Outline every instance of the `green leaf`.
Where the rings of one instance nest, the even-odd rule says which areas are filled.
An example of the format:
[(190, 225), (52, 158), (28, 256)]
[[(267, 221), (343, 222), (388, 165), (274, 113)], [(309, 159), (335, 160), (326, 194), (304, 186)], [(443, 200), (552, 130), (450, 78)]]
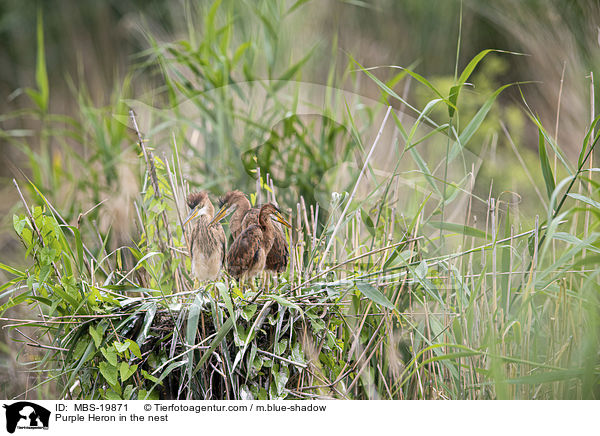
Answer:
[(557, 370), (510, 379), (506, 380), (506, 383), (515, 384), (533, 384), (548, 383), (567, 380), (575, 378), (581, 378), (584, 374), (583, 369), (565, 369), (563, 370)]
[(427, 223), (436, 229), (442, 229), (461, 234), (474, 237), (486, 239), (490, 239), (490, 237), (483, 231), (479, 229), (472, 227), (460, 224), (445, 222), (435, 221), (431, 221)]
[[(591, 125), (588, 130), (583, 142), (581, 151), (578, 160), (578, 168), (582, 168), (588, 147), (589, 141), (590, 141), (590, 137), (596, 125), (600, 120), (600, 115), (598, 115), (593, 121)], [(595, 137), (594, 142), (596, 142), (600, 136), (600, 131), (598, 131)]]
[(275, 301), (281, 305), (289, 308), (293, 308), (297, 310), (302, 314), (304, 313), (302, 309), (296, 304), (278, 295), (267, 295), (266, 297)]
[(159, 384), (162, 385), (162, 382), (156, 377), (150, 374), (145, 370), (142, 370), (141, 372), (143, 377), (148, 380), (154, 382), (155, 384)]
[(289, 370), (285, 367), (284, 367), (279, 371), (274, 373), (275, 384), (278, 396), (279, 395), (280, 395), (284, 392), (285, 388), (285, 384), (286, 385), (289, 378)]
[(276, 344), (275, 343), (274, 350), (275, 354), (280, 355), (284, 355), (282, 354), (286, 351), (288, 342), (287, 339), (282, 339), (281, 341)]
[(88, 329), (88, 330), (94, 341), (95, 347), (99, 348), (102, 342), (103, 336), (103, 331), (100, 331), (96, 329), (93, 325), (90, 325)]
[(123, 399), (129, 400), (132, 399), (133, 394), (134, 390), (134, 385), (127, 385), (123, 392), (123, 396), (122, 394)]
[(196, 336), (202, 304), (202, 297), (198, 294), (190, 306), (188, 314), (188, 317), (186, 329), (186, 341), (188, 345), (194, 345), (196, 340)]
[(138, 344), (143, 344), (145, 341), (148, 335), (157, 310), (157, 302), (152, 302), (146, 310), (146, 312), (142, 326), (140, 330), (141, 330), (136, 340)]
[(448, 105), (448, 110), (449, 116), (451, 119), (454, 115), (456, 108), (457, 101), (458, 97), (458, 95), (462, 86), (463, 85), (455, 85), (451, 87), (449, 94), (449, 98), (448, 100), (452, 104)]
[(142, 358), (140, 348), (138, 344), (130, 339), (126, 339), (125, 342), (127, 342), (129, 345), (129, 349), (134, 355), (140, 359)]
[(257, 308), (257, 304), (248, 304), (242, 308), (242, 316), (246, 321), (250, 321), (256, 312)]
[[(186, 330), (186, 344), (191, 347), (195, 344), (202, 305), (202, 298), (200, 294), (197, 294), (189, 309)], [(187, 355), (187, 367), (186, 372), (190, 381), (192, 376), (194, 351), (191, 348)]]
[(224, 302), (228, 310), (230, 317), (234, 318), (234, 323), (235, 321), (233, 306), (229, 292), (228, 288), (222, 283), (218, 282), (219, 283), (215, 283), (220, 295)]
[(110, 364), (116, 367), (117, 363), (117, 355), (115, 350), (113, 346), (108, 346), (100, 349), (101, 353)]
[(600, 203), (594, 200), (582, 195), (573, 193), (569, 193), (568, 196), (572, 198), (583, 202), (600, 210)]
[(39, 7), (37, 18), (37, 53), (36, 76), (36, 82), (39, 93), (39, 99), (37, 102), (40, 109), (45, 112), (48, 108), (49, 94), (49, 89), (45, 58), (44, 39), (43, 24), (42, 11)]
[(427, 276), (428, 268), (429, 270), (426, 260), (422, 260), (417, 266), (414, 270), (414, 271), (415, 276), (420, 280), (422, 280)]
[(99, 369), (101, 373), (108, 383), (112, 385), (116, 385), (118, 380), (118, 371), (116, 366), (106, 362), (100, 362)]
[(287, 83), (300, 69), (309, 59), (313, 54), (317, 46), (315, 46), (299, 61), (286, 70), (279, 78), (279, 79), (272, 84), (273, 91), (278, 91), (282, 87), (287, 84)]
[(459, 141), (462, 147), (466, 145), (474, 134), (478, 129), (486, 117), (492, 106), (495, 100), (502, 91), (510, 86), (514, 84), (508, 84), (501, 87), (494, 92), (482, 106), (466, 127), (464, 128), (459, 137)]
[(208, 359), (219, 345), (229, 331), (233, 325), (233, 320), (230, 316), (223, 324), (218, 331), (216, 336), (211, 343), (209, 347), (204, 353), (194, 369), (193, 374), (194, 375), (200, 370), (202, 366)]
[(539, 148), (540, 162), (543, 175), (545, 182), (548, 198), (552, 198), (552, 194), (555, 188), (555, 182), (551, 167), (549, 161), (545, 145), (544, 137), (541, 129), (538, 129), (539, 135)]
[(131, 343), (125, 342), (115, 341), (113, 344), (115, 348), (118, 353), (123, 353), (129, 348), (130, 344)]
[(138, 394), (137, 398), (140, 400), (159, 400), (160, 397), (158, 392), (151, 390), (150, 391), (143, 389), (138, 390)]
[(22, 218), (16, 215), (13, 215), (13, 225), (14, 229), (19, 236), (21, 235), (23, 230), (28, 223), (29, 222), (27, 218)]
[(451, 118), (454, 115), (459, 94), (462, 88), (476, 67), (479, 63), (485, 56), (491, 52), (496, 50), (491, 49), (487, 49), (478, 53), (469, 63), (465, 68), (458, 79), (457, 84), (451, 87), (448, 100), (453, 104), (448, 106), (449, 115)]
[(111, 390), (107, 390), (105, 393), (105, 398), (108, 400), (117, 401), (122, 399), (115, 391)]
[(4, 270), (10, 273), (20, 277), (25, 277), (26, 275), (26, 273), (18, 270), (2, 263), (0, 263), (0, 269)]
[(134, 374), (137, 369), (138, 365), (129, 365), (125, 362), (121, 362), (119, 366), (119, 371), (122, 382), (124, 382)]
[(372, 301), (379, 305), (387, 308), (394, 311), (394, 305), (390, 302), (388, 298), (382, 294), (379, 290), (372, 286), (368, 283), (362, 283), (358, 282), (356, 285), (357, 289), (366, 297)]

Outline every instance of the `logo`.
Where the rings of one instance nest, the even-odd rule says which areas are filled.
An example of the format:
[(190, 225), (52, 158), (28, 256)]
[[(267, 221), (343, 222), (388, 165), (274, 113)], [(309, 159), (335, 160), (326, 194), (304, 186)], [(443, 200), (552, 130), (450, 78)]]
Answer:
[(7, 405), (2, 405), (6, 410), (6, 428), (9, 433), (14, 433), (16, 428), (23, 429), (48, 429), (49, 421), (51, 412), (43, 407), (31, 402), (22, 401)]

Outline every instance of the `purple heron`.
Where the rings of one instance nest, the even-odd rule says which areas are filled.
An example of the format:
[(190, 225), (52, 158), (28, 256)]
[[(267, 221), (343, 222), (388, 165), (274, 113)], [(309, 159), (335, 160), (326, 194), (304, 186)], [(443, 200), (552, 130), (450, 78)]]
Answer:
[(284, 219), (277, 207), (269, 202), (261, 207), (258, 218), (258, 223), (250, 225), (240, 233), (233, 243), (227, 254), (227, 270), (234, 277), (242, 280), (253, 277), (260, 273), (265, 267), (267, 255), (271, 249), (274, 242), (276, 230), (274, 225), (271, 220), (271, 216), (277, 221), (288, 227), (292, 226)]
[[(251, 208), (250, 203), (245, 194), (238, 190), (227, 192), (220, 200), (221, 209), (217, 213), (215, 220), (218, 221), (224, 217), (230, 208), (234, 208), (229, 224), (230, 231), (234, 241), (240, 235), (242, 231), (253, 225), (259, 225), (259, 208)], [(287, 267), (289, 256), (289, 251), (286, 240), (282, 227), (277, 224), (274, 228), (274, 239), (272, 247), (268, 252), (265, 262), (265, 270), (278, 274), (285, 271)]]
[(187, 198), (187, 203), (191, 210), (190, 213), (184, 223), (184, 227), (188, 222), (192, 222), (192, 228), (190, 240), (190, 252), (192, 268), (192, 275), (195, 280), (194, 287), (196, 288), (201, 281), (209, 280), (213, 280), (217, 278), (224, 262), (226, 250), (226, 243), (225, 234), (222, 225), (217, 222), (213, 223), (214, 208), (205, 190), (200, 192), (190, 193)]

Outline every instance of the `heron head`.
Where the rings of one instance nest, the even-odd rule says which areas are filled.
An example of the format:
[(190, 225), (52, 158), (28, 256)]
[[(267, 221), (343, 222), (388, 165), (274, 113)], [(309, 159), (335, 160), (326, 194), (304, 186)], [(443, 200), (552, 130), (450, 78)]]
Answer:
[(291, 228), (291, 226), (287, 221), (282, 215), (280, 209), (272, 203), (267, 203), (261, 207), (261, 214), (265, 213), (271, 215), (271, 219), (280, 223), (284, 225), (289, 228)]
[(219, 210), (214, 216), (212, 220), (210, 221), (209, 226), (220, 221), (226, 216), (228, 215), (235, 210), (236, 206), (223, 201), (222, 200), (224, 199), (220, 199), (220, 202), (221, 206)]
[(187, 198), (187, 203), (190, 209), (190, 212), (185, 221), (184, 226), (189, 222), (195, 218), (203, 215), (210, 214), (215, 211), (213, 207), (212, 209), (212, 204), (209, 199), (206, 191), (201, 191), (199, 192), (194, 192), (189, 194)]
[(221, 208), (226, 205), (229, 207), (231, 206), (235, 206), (237, 207), (242, 205), (246, 205), (250, 208), (250, 203), (245, 194), (238, 190), (232, 190), (234, 191), (229, 191), (219, 199), (219, 207)]

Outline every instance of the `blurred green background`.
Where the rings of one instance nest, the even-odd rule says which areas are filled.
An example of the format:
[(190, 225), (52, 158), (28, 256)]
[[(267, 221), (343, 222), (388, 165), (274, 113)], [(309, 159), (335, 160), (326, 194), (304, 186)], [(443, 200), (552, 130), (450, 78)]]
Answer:
[[(224, 1), (220, 6), (241, 41), (259, 38), (265, 44), (245, 49), (244, 68), (238, 68), (231, 77), (216, 64), (212, 76), (202, 76), (203, 91), (238, 81), (276, 79), (286, 75), (292, 65), (301, 65), (288, 76), (298, 81), (344, 89), (380, 101), (380, 89), (364, 77), (357, 79), (350, 56), (365, 67), (410, 66), (446, 92), (451, 86), (458, 65), (458, 72), (482, 49), (493, 48), (521, 53), (526, 56), (492, 55), (476, 70), (463, 107), (477, 109), (496, 88), (509, 82), (530, 82), (504, 91), (469, 147), (476, 157), (483, 149), (487, 150), (475, 191), (485, 199), (493, 179), (492, 195), (518, 191), (530, 219), (544, 210), (522, 170), (501, 124), (505, 125), (536, 182), (541, 180), (537, 150), (537, 128), (526, 120), (525, 100), (569, 158), (576, 159), (587, 127), (596, 110), (589, 101), (598, 88), (589, 73), (598, 70), (600, 50), (597, 25), (600, 21), (600, 4), (596, 1), (573, 0), (437, 1), (406, 0)], [(177, 106), (168, 77), (181, 78), (165, 58), (172, 55), (181, 63), (192, 52), (176, 42), (186, 40), (193, 46), (202, 46), (212, 2), (126, 0), (112, 1), (36, 1), (0, 0), (0, 196), (0, 262), (19, 264), (23, 250), (12, 229), (12, 212), (19, 200), (11, 178), (21, 179), (20, 168), (51, 196), (70, 222), (80, 213), (73, 204), (94, 205), (116, 191), (123, 194), (113, 207), (112, 223), (129, 218), (117, 215), (121, 202), (138, 193), (140, 188), (130, 181), (131, 192), (120, 192), (129, 179), (127, 166), (118, 165), (132, 153), (132, 132), (116, 118), (106, 123), (104, 114), (127, 115), (126, 98), (158, 106)], [(38, 40), (36, 30), (38, 11), (43, 18), (45, 57), (50, 94), (47, 107), (35, 107), (26, 90), (35, 87)], [(26, 381), (11, 362), (17, 357), (9, 340), (2, 339), (0, 383), (14, 385), (3, 392), (7, 397), (22, 391)], [(406, 86), (404, 80), (395, 90), (420, 109), (433, 97), (424, 87)], [(239, 169), (221, 180), (222, 171), (214, 174), (216, 183), (251, 186), (252, 178)], [(398, 70), (380, 67), (375, 74), (382, 80), (393, 82)], [(221, 59), (213, 47), (207, 47), (199, 63)], [(223, 44), (234, 61), (236, 44), (230, 47)], [(69, 155), (69, 150), (78, 150), (80, 159)], [(91, 160), (99, 167), (82, 168)], [(211, 170), (199, 164), (200, 169), (209, 175)], [(182, 78), (180, 91), (188, 92)], [(307, 177), (306, 187), (315, 182)], [(220, 33), (215, 40), (226, 41)], [(324, 162), (323, 173), (330, 167)]]

